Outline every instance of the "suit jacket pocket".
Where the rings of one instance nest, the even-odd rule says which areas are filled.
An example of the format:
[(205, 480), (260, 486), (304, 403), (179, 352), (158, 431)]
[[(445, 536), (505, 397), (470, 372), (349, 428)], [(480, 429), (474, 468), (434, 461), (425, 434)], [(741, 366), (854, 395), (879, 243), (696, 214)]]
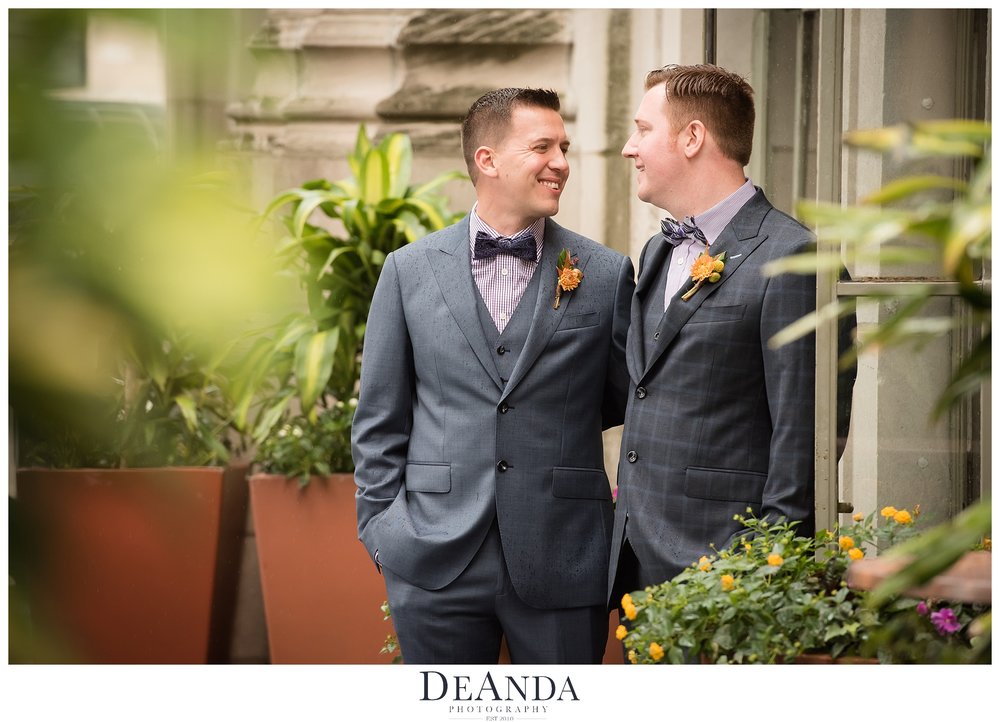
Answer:
[(585, 313), (573, 315), (569, 314), (563, 318), (556, 330), (557, 332), (567, 330), (583, 328), (597, 325), (600, 321), (600, 311)]
[(765, 473), (749, 471), (695, 467), (687, 467), (684, 490), (687, 497), (709, 500), (735, 502), (742, 502), (760, 505), (767, 477)]
[(553, 467), (553, 473), (552, 492), (553, 496), (561, 498), (610, 500), (611, 496), (610, 485), (606, 472), (602, 469), (560, 467)]
[(408, 492), (448, 493), (451, 488), (450, 465), (446, 464), (422, 463), (406, 463), (405, 478), (405, 487)]
[(701, 305), (687, 322), (688, 324), (733, 321), (737, 321), (742, 319), (745, 314), (746, 305), (716, 306)]

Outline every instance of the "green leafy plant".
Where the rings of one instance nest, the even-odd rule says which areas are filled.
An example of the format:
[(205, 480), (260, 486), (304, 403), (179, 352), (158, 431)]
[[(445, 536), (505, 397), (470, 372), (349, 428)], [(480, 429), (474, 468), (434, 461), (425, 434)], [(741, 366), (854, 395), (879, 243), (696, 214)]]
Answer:
[[(324, 408), (356, 395), (361, 353), (369, 308), (381, 269), (389, 252), (454, 222), (459, 216), (448, 211), (440, 189), (448, 181), (467, 177), (457, 172), (445, 173), (422, 185), (410, 185), (413, 149), (407, 135), (393, 132), (375, 146), (361, 125), (350, 157), (351, 178), (339, 181), (315, 180), (281, 193), (265, 208), (262, 219), (274, 218), (280, 212), (286, 233), (277, 244), (276, 255), (283, 273), (295, 275), (306, 294), (306, 311), (293, 313), (263, 331), (248, 352), (238, 383), (236, 422), (251, 431), (254, 440), (263, 443), (261, 461), (277, 470), (279, 466), (265, 456), (275, 445), (264, 443), (290, 414), (316, 424)], [(281, 472), (304, 473), (304, 468), (280, 468)], [(322, 472), (322, 466), (312, 466), (311, 472)]]
[(287, 420), (269, 434), (259, 446), (257, 456), (264, 471), (298, 478), (300, 487), (307, 485), (312, 474), (328, 475), (336, 471), (345, 472), (353, 471), (350, 438), (350, 429), (357, 400), (352, 398), (346, 402), (338, 401), (319, 412), (314, 421), (302, 416)]
[[(963, 397), (979, 391), (991, 375), (991, 287), (980, 280), (983, 267), (991, 261), (992, 197), (991, 123), (966, 120), (948, 120), (906, 124), (846, 134), (846, 143), (859, 149), (883, 154), (887, 160), (912, 166), (932, 161), (954, 160), (954, 174), (918, 172), (891, 181), (853, 206), (824, 203), (800, 202), (798, 209), (801, 219), (815, 226), (819, 244), (815, 255), (780, 260), (769, 265), (767, 273), (797, 272), (838, 274), (843, 254), (860, 265), (875, 264), (880, 268), (896, 265), (930, 267), (957, 285), (965, 313), (933, 316), (927, 312), (935, 291), (934, 284), (915, 281), (906, 284), (905, 292), (891, 289), (871, 295), (896, 302), (896, 311), (840, 360), (846, 365), (868, 348), (921, 344), (966, 326), (974, 330), (978, 339), (963, 357), (931, 414), (937, 419)], [(870, 600), (874, 608), (884, 608), (903, 589), (919, 586), (947, 568), (970, 549), (970, 541), (991, 533), (991, 500), (984, 497), (952, 520), (913, 540), (899, 551), (913, 556), (913, 561), (883, 583)], [(775, 336), (771, 343), (779, 346), (855, 310), (855, 299), (843, 299), (824, 305)], [(984, 637), (989, 640), (989, 624), (985, 625)]]
[[(859, 264), (878, 264), (880, 268), (896, 266), (928, 266), (939, 270), (942, 278), (956, 282), (968, 313), (931, 316), (926, 311), (936, 292), (932, 283), (912, 282), (900, 297), (900, 291), (875, 292), (871, 295), (901, 301), (897, 310), (846, 354), (841, 363), (847, 364), (870, 347), (920, 344), (964, 326), (980, 330), (980, 338), (958, 367), (935, 407), (936, 417), (962, 396), (977, 391), (989, 377), (991, 364), (991, 294), (988, 285), (981, 284), (979, 271), (991, 258), (991, 124), (976, 121), (951, 120), (906, 124), (847, 133), (846, 143), (856, 148), (885, 154), (887, 158), (902, 163), (924, 162), (930, 159), (953, 159), (972, 166), (968, 181), (939, 173), (919, 173), (895, 179), (851, 207), (830, 203), (800, 202), (797, 214), (817, 230), (817, 254), (791, 257), (770, 263), (765, 271), (771, 275), (787, 272), (838, 274), (845, 258)], [(854, 312), (856, 299), (841, 299), (824, 305), (772, 338), (771, 345), (781, 345), (815, 330), (819, 325)]]
[[(698, 659), (714, 663), (761, 663), (792, 662), (805, 653), (826, 653), (834, 657), (872, 653), (868, 638), (891, 618), (916, 615), (918, 600), (896, 599), (882, 611), (866, 605), (867, 592), (851, 590), (845, 580), (848, 564), (877, 548), (889, 546), (913, 534), (913, 514), (889, 507), (881, 511), (886, 523), (876, 525), (877, 515), (855, 516), (854, 522), (833, 532), (822, 530), (813, 537), (796, 536), (796, 523), (775, 522), (749, 517), (738, 517), (748, 531), (727, 549), (703, 558), (667, 582), (626, 595), (621, 602), (625, 617), (630, 620), (617, 631), (633, 663), (679, 663)], [(963, 635), (950, 635), (941, 643), (968, 650), (971, 642)], [(960, 611), (963, 630), (973, 618), (970, 610)]]

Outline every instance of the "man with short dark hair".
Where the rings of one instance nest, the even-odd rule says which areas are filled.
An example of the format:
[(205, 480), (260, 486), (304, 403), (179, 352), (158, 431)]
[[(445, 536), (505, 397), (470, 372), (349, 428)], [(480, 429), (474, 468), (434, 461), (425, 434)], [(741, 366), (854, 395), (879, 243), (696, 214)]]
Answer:
[(555, 92), (504, 87), (475, 101), (463, 124), (463, 150), (476, 191), (477, 203), (462, 221), (395, 252), (386, 259), (372, 303), (364, 345), (359, 403), (353, 425), (359, 536), (385, 577), (389, 603), (404, 662), (426, 664), (496, 664), (503, 635), (514, 663), (592, 663), (600, 661), (607, 639), (606, 581), (613, 507), (603, 460), (602, 429), (622, 423), (628, 380), (624, 365), (624, 346), (634, 280), (630, 259), (552, 222), (569, 174), (567, 137)]
[(801, 534), (813, 533), (815, 339), (811, 335), (775, 349), (767, 343), (775, 333), (815, 309), (815, 276), (788, 274), (768, 278), (762, 270), (770, 260), (808, 250), (814, 240), (810, 231), (774, 207), (743, 173), (751, 154), (754, 119), (753, 91), (743, 78), (714, 65), (668, 66), (649, 73), (632, 134), (621, 152), (638, 170), (638, 197), (671, 213), (642, 251), (627, 348), (631, 387), (622, 441), (618, 496), (608, 588), (613, 604), (623, 593), (667, 580), (714, 550), (722, 550), (743, 529), (734, 516), (748, 512), (799, 521)]

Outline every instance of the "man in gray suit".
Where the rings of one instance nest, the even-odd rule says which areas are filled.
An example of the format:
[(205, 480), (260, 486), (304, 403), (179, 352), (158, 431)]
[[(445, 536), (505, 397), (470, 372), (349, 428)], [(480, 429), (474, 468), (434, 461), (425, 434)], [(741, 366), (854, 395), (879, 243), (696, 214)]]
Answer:
[(462, 221), (395, 252), (386, 259), (372, 303), (364, 345), (359, 403), (352, 426), (359, 536), (385, 577), (388, 599), (405, 663), (497, 663), (501, 636), (505, 636), (513, 663), (591, 663), (600, 661), (607, 639), (606, 583), (613, 512), (609, 482), (603, 467), (602, 430), (622, 422), (628, 383), (624, 351), (634, 274), (631, 260), (552, 222), (569, 174), (566, 153), (569, 145), (555, 92), (510, 87), (488, 93), (473, 104), (462, 126), (463, 150), (478, 201)]
[(635, 130), (621, 152), (638, 170), (638, 197), (672, 214), (643, 248), (627, 346), (627, 360), (631, 381), (623, 438), (608, 590), (613, 604), (626, 592), (668, 580), (715, 548), (721, 550), (743, 529), (733, 516), (747, 512), (801, 521), (800, 532), (811, 535), (813, 525), (815, 337), (772, 349), (767, 341), (778, 331), (815, 309), (815, 276), (802, 275), (765, 276), (762, 269), (771, 260), (808, 249), (814, 240), (808, 229), (774, 207), (743, 173), (751, 154), (754, 119), (753, 91), (745, 80), (716, 66), (667, 66), (647, 74), (645, 95), (635, 116)]

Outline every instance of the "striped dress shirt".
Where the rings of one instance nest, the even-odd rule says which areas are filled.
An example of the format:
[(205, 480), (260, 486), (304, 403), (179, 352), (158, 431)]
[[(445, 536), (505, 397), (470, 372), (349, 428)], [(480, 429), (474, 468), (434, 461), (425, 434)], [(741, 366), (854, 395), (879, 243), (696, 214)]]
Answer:
[(534, 261), (526, 261), (509, 254), (500, 254), (488, 259), (474, 259), (475, 238), (478, 232), (484, 232), (494, 237), (503, 236), (479, 218), (476, 204), (470, 213), (470, 227), (471, 265), (473, 277), (477, 287), (498, 330), (502, 333), (521, 299), (541, 258), (545, 219), (541, 218), (518, 233), (531, 232), (535, 239), (536, 247), (536, 256)]
[[(757, 192), (751, 180), (747, 179), (743, 185), (732, 194), (693, 220), (704, 234), (710, 247), (737, 213)], [(664, 298), (664, 310), (669, 304), (671, 299), (690, 277), (691, 268), (697, 256), (705, 250), (705, 246), (699, 241), (693, 238), (685, 238), (671, 252)]]

